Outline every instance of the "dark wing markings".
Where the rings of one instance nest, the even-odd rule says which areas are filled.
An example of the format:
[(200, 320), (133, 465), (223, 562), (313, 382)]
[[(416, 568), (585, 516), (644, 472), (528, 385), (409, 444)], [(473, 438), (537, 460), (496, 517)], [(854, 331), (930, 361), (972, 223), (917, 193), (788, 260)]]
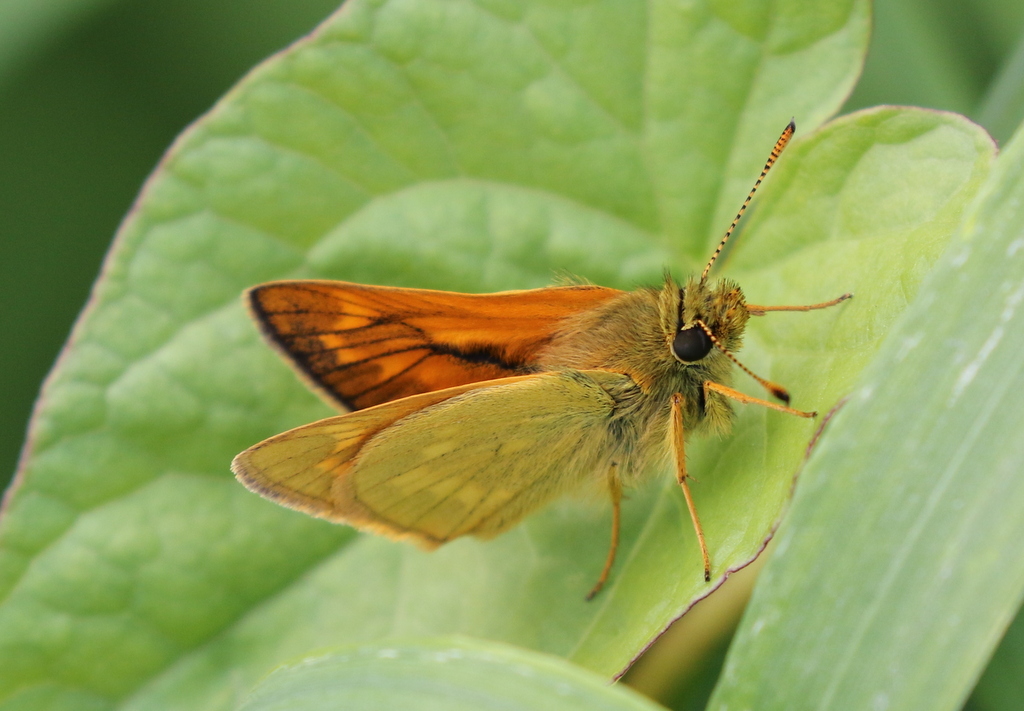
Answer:
[[(412, 369), (418, 366), (432, 356), (425, 355), (402, 370), (387, 378), (378, 382), (372, 386), (350, 396), (353, 401), (358, 399), (373, 391), (389, 384), (398, 378), (406, 374)], [(369, 359), (368, 362), (375, 359)], [(412, 350), (420, 350), (418, 349), (409, 349)]]

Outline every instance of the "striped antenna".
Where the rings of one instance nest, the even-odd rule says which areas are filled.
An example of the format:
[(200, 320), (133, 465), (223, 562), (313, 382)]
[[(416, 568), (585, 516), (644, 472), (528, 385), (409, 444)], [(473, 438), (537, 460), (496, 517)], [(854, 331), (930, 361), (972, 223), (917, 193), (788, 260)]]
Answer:
[(704, 331), (716, 348), (744, 372), (756, 381), (770, 393), (775, 397), (788, 404), (791, 400), (787, 390), (776, 383), (767, 380), (759, 376), (744, 365), (731, 353), (726, 349), (702, 320), (698, 319), (695, 324)]
[(701, 277), (701, 282), (705, 281), (712, 266), (722, 251), (726, 243), (729, 239), (759, 186), (788, 143), (795, 131), (795, 121), (791, 120), (776, 143), (761, 173), (715, 251), (703, 271)]

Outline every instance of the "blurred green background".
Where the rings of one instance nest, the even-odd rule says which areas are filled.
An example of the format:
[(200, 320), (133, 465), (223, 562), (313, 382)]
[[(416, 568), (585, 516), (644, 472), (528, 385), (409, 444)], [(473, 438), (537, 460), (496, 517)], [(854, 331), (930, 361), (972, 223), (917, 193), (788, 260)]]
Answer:
[(33, 402), (88, 294), (114, 233), (143, 182), (175, 136), (202, 113), (255, 64), (311, 30), (338, 5), (335, 0), (105, 0), (4, 0), (0, 5), (0, 315), (3, 343), (0, 353), (0, 485), (5, 486), (14, 471)]
[[(255, 63), (309, 31), (336, 6), (335, 0), (266, 0), (256, 3), (231, 0), (8, 0), (0, 4), (0, 333), (0, 486), (13, 474), (33, 401), (88, 294), (113, 234), (145, 178), (175, 136), (206, 109)], [(978, 121), (1004, 142), (1024, 117), (1024, 2), (1013, 0), (877, 0), (875, 12), (875, 32), (864, 76), (845, 110), (885, 103), (909, 104), (961, 112)], [(742, 581), (733, 599), (723, 593), (707, 601), (722, 606), (702, 633), (699, 615), (683, 618), (690, 628), (673, 630), (704, 651), (681, 675), (679, 656), (674, 657), (673, 672), (647, 684), (647, 689), (685, 709), (682, 699), (707, 697), (694, 689), (713, 683), (734, 622), (746, 597)]]
[[(255, 63), (309, 31), (336, 6), (332, 0), (264, 0), (258, 3), (229, 0), (10, 0), (0, 5), (0, 321), (4, 341), (0, 360), (0, 484), (13, 474), (34, 398), (86, 298), (112, 236), (143, 181), (171, 141)], [(876, 3), (875, 32), (865, 74), (847, 109), (886, 103), (912, 104), (961, 112), (979, 121), (1002, 141), (1019, 122), (1024, 98), (1024, 4), (1018, 0), (880, 0)]]

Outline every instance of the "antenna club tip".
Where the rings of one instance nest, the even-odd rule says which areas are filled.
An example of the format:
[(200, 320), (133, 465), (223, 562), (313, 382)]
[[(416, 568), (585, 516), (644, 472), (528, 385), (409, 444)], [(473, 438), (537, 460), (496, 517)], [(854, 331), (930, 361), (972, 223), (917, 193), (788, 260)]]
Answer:
[(769, 383), (769, 389), (772, 395), (788, 405), (790, 402), (790, 395), (786, 389), (774, 383)]
[(786, 130), (792, 133), (796, 131), (795, 116), (793, 119), (792, 117), (786, 128)]

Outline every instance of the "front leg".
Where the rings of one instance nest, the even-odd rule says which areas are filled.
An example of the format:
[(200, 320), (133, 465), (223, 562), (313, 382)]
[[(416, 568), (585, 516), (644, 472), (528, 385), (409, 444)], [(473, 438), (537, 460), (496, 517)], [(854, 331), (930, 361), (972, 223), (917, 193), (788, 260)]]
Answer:
[(682, 489), (696, 533), (704, 564), (704, 580), (709, 583), (711, 576), (710, 559), (703, 531), (687, 481), (688, 476), (686, 471), (684, 429), (683, 422), (683, 396), (677, 392), (671, 399), (671, 406), (670, 443), (676, 468), (677, 480)]
[(751, 316), (760, 316), (764, 315), (768, 312), (795, 311), (809, 311), (827, 308), (834, 306), (852, 297), (852, 293), (847, 293), (829, 301), (807, 305), (784, 305), (770, 306), (747, 304), (747, 309)]
[(817, 416), (817, 412), (807, 412), (798, 410), (782, 405), (747, 395), (739, 391), (721, 384), (710, 381), (704, 381), (705, 399), (709, 392), (714, 392), (725, 396), (744, 404), (756, 404), (788, 414), (808, 418), (812, 418)]

